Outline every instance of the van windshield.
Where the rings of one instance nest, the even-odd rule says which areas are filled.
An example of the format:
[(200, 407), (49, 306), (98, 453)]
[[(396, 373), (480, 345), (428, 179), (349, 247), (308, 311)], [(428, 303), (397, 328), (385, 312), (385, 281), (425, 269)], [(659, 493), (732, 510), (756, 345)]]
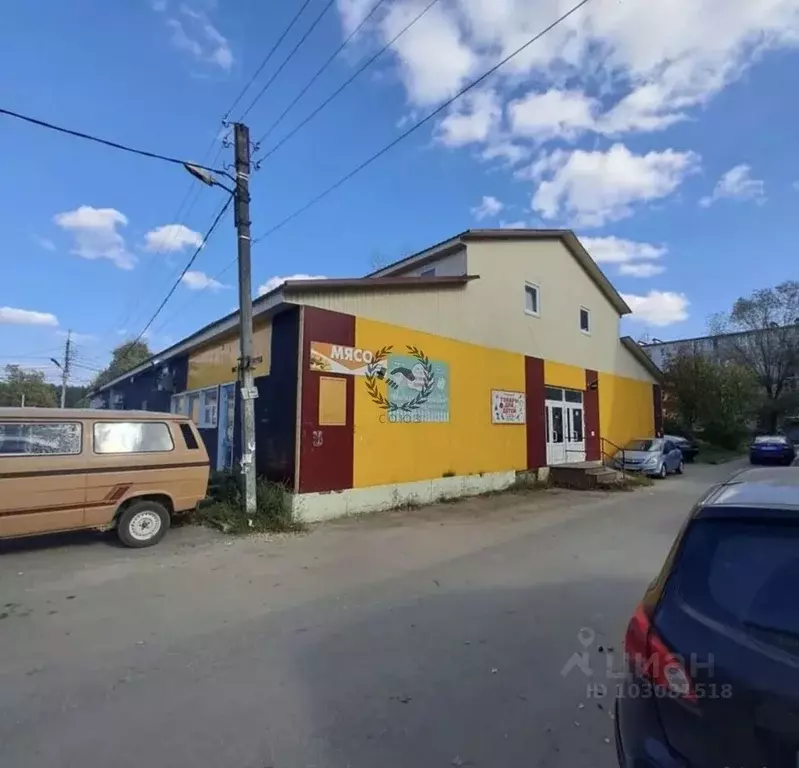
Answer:
[(701, 614), (728, 627), (741, 630), (761, 641), (799, 656), (799, 613), (795, 607), (796, 585), (799, 581), (799, 524), (765, 524), (746, 521), (712, 520), (698, 520), (692, 524), (684, 543), (677, 571), (677, 590), (683, 600)]

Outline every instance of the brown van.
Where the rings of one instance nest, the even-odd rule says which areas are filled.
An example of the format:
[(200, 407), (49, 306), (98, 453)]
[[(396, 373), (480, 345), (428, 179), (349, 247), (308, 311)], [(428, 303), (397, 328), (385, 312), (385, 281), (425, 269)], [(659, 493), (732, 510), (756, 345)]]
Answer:
[(154, 545), (165, 535), (174, 514), (192, 510), (206, 494), (209, 472), (209, 457), (194, 424), (185, 417), (167, 413), (127, 411), (36, 408), (0, 408), (0, 538), (91, 528), (105, 530), (115, 528), (121, 541), (132, 548)]

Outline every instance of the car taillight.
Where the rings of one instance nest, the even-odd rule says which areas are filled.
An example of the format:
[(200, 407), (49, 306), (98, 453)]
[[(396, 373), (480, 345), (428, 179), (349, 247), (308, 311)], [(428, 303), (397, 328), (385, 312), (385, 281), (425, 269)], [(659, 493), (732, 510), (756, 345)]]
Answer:
[(653, 628), (650, 618), (643, 605), (639, 605), (629, 623), (625, 638), (625, 651), (628, 668), (637, 675), (664, 689), (680, 699), (696, 703), (697, 698), (692, 682), (681, 660), (669, 650)]

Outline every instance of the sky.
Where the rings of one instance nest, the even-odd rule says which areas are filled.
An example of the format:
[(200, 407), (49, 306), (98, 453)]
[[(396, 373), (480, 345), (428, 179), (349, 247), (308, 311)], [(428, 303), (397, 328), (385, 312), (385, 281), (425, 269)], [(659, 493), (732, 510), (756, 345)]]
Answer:
[[(737, 297), (799, 276), (789, 228), (799, 201), (799, 157), (794, 149), (799, 106), (791, 91), (799, 61), (799, 0), (592, 0), (351, 180), (253, 246), (253, 288), (256, 293), (290, 276), (355, 277), (472, 227), (572, 228), (633, 309), (622, 329), (635, 337), (678, 338), (704, 334), (709, 315), (729, 309)], [(131, 0), (127, 2), (32, 0), (5, 6), (0, 33), (0, 107), (151, 151), (224, 169), (233, 160), (224, 116), (247, 123), (261, 163), (251, 178), (253, 236), (258, 239), (567, 11), (575, 0), (439, 0), (308, 124), (270, 154), (274, 146), (426, 8), (431, 0), (386, 0), (276, 127), (274, 122), (373, 7), (377, 0), (311, 0), (259, 76), (251, 78), (301, 6), (300, 0)], [(59, 374), (50, 357), (61, 355), (68, 330), (75, 345), (75, 382), (88, 382), (107, 361), (112, 347), (141, 333), (202, 238), (228, 193), (201, 185), (179, 166), (122, 152), (0, 116), (0, 222), (4, 236), (0, 290), (0, 365), (15, 363)], [(145, 337), (156, 352), (237, 306), (233, 216), (226, 215)], [(281, 71), (277, 69), (318, 17), (319, 22)]]

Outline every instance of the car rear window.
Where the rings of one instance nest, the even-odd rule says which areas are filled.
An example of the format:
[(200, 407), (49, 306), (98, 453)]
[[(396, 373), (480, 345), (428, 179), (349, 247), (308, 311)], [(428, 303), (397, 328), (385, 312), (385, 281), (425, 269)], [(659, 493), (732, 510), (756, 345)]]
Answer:
[(179, 425), (187, 449), (192, 450), (197, 450), (199, 446), (196, 438), (189, 424), (182, 421)]
[(755, 438), (755, 444), (783, 444), (787, 443), (787, 438), (780, 436), (759, 436)]
[(697, 520), (691, 526), (686, 535), (675, 574), (677, 591), (683, 601), (699, 613), (714, 621), (744, 632), (765, 643), (799, 656), (799, 613), (796, 609), (796, 593), (799, 582), (799, 524), (720, 520)]

